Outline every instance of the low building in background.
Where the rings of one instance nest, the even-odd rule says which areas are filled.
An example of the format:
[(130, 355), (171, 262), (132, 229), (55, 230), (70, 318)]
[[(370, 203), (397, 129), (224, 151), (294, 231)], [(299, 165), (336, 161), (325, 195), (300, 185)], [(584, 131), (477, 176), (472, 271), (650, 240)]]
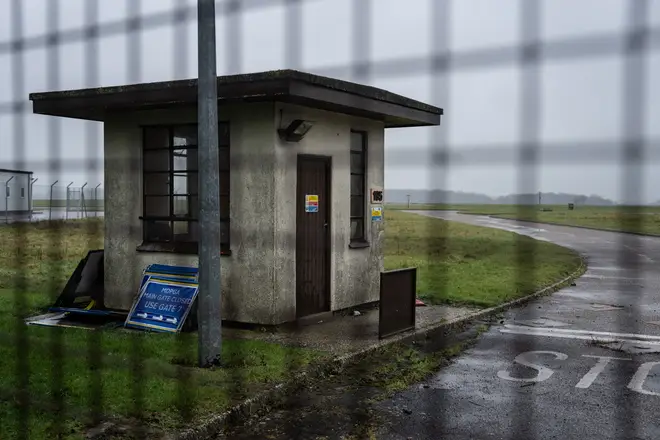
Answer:
[(33, 171), (0, 169), (0, 217), (7, 215), (13, 216), (20, 215), (29, 215), (32, 207), (32, 201), (31, 186)]

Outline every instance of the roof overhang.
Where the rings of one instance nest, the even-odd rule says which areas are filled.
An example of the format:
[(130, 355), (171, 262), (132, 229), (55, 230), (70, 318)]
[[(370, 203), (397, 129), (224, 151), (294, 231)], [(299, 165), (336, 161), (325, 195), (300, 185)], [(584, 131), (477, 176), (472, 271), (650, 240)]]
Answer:
[[(217, 86), (219, 103), (244, 102), (285, 102), (382, 121), (387, 128), (439, 125), (443, 110), (436, 107), (377, 88), (292, 70), (276, 71), (218, 77)], [(104, 121), (109, 113), (187, 106), (197, 104), (197, 79), (172, 81), (30, 94), (34, 113), (87, 120)]]
[(9, 169), (0, 168), (0, 172), (3, 173), (20, 174), (24, 174), (26, 175), (35, 174), (31, 171), (23, 170), (19, 170)]

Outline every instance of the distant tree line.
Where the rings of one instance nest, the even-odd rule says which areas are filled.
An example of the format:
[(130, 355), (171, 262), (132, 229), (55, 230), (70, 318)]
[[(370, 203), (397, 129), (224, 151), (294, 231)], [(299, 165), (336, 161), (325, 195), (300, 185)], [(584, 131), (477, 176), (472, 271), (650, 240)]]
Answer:
[[(486, 194), (440, 190), (386, 189), (385, 194), (385, 202), (390, 203), (407, 203), (409, 199), (411, 203), (423, 203), (436, 204), (440, 203), (455, 204), (526, 204), (531, 205), (539, 203), (539, 193), (521, 194), (512, 194), (496, 197), (491, 197)], [(561, 205), (571, 203), (578, 205), (601, 206), (611, 206), (617, 204), (613, 201), (597, 195), (589, 195), (562, 193), (541, 193), (541, 203), (545, 205)]]

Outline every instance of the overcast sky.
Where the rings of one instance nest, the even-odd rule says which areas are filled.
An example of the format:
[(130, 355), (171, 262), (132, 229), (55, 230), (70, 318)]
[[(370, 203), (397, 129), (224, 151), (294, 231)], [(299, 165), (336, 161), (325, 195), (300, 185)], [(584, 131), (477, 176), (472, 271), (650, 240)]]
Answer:
[[(544, 147), (535, 182), (519, 187), (520, 168), (510, 150), (520, 144), (521, 71), (511, 49), (520, 43), (520, 0), (463, 0), (451, 2), (447, 42), (432, 44), (431, 2), (444, 0), (379, 0), (371, 2), (370, 60), (377, 66), (364, 82), (445, 108), (442, 127), (388, 130), (386, 137), (386, 188), (442, 188), (498, 195), (519, 191), (595, 193), (621, 201), (622, 171), (615, 148), (620, 148), (625, 104), (624, 59), (614, 52), (589, 58), (582, 56), (549, 60), (541, 66), (540, 135)], [(102, 181), (102, 144), (99, 136), (91, 146), (85, 140), (86, 122), (60, 119), (60, 154), (56, 155), (47, 127), (52, 117), (28, 115), (24, 149), (15, 149), (14, 114), (8, 112), (6, 103), (13, 100), (12, 57), (4, 43), (11, 38), (11, 3), (23, 4), (23, 34), (31, 38), (47, 32), (47, 3), (57, 0), (0, 0), (0, 137), (0, 168), (17, 168), (22, 158), (41, 183), (74, 181), (76, 187), (87, 181), (93, 186)], [(187, 32), (187, 54), (175, 48), (175, 27), (167, 23), (141, 32), (140, 68), (135, 79), (129, 71), (129, 45), (139, 44), (123, 30), (99, 39), (99, 77), (96, 84), (87, 84), (84, 40), (58, 45), (59, 89), (167, 80), (197, 75), (195, 10)], [(217, 21), (218, 73), (250, 72), (292, 67), (286, 63), (286, 9), (284, 2), (243, 0), (246, 6), (232, 26), (224, 16)], [(358, 10), (355, 0), (313, 0), (303, 1), (301, 69), (351, 79), (350, 67), (355, 61), (351, 16)], [(541, 0), (541, 38), (546, 42), (595, 37), (595, 48), (615, 47), (625, 26), (629, 0)], [(660, 33), (655, 32), (653, 51), (647, 51), (644, 120), (644, 138), (660, 140)], [(54, 66), (48, 64), (48, 49), (43, 45), (22, 51), (25, 69), (24, 100), (30, 92), (49, 90)], [(142, 16), (167, 11), (184, 0), (100, 0), (100, 22), (111, 22), (125, 19), (133, 2), (139, 3)], [(646, 165), (634, 173), (643, 179), (639, 195), (646, 201), (660, 200), (660, 152), (657, 147), (647, 154)], [(85, 25), (84, 0), (59, 0), (59, 29), (75, 29)], [(434, 47), (440, 47), (446, 43), (458, 62), (448, 75), (434, 78), (427, 65)], [(452, 167), (433, 166), (428, 155), (441, 141), (451, 150)], [(492, 49), (506, 62), (481, 64), (482, 56), (469, 56), (469, 52)], [(651, 0), (650, 25), (660, 28), (660, 0)], [(58, 174), (49, 171), (49, 163), (59, 156), (64, 170)], [(81, 158), (97, 160), (99, 170), (72, 161)], [(579, 43), (555, 46), (554, 54), (581, 47)], [(186, 0), (192, 7), (196, 0)], [(440, 91), (432, 88), (434, 80)]]

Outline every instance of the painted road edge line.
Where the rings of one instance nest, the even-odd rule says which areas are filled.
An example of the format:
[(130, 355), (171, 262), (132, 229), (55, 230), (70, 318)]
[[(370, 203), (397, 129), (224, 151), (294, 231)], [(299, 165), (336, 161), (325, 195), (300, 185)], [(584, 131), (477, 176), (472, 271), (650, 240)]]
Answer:
[(636, 339), (617, 338), (609, 336), (595, 336), (583, 334), (563, 334), (539, 331), (540, 332), (526, 332), (507, 329), (501, 329), (500, 332), (506, 334), (526, 335), (539, 337), (549, 337), (567, 339), (593, 341), (604, 344), (615, 343), (621, 343), (642, 344), (648, 346), (660, 346), (660, 341), (643, 341)]
[(575, 337), (575, 339), (580, 339), (576, 336), (585, 336), (597, 339), (602, 337), (607, 338), (613, 338), (617, 340), (625, 339), (636, 342), (640, 342), (660, 344), (660, 336), (654, 335), (637, 334), (629, 333), (618, 333), (586, 330), (544, 327), (534, 327), (506, 324), (499, 332), (506, 333), (510, 333), (534, 335), (548, 335), (560, 337)]
[[(576, 225), (571, 225), (559, 223), (543, 221), (538, 221), (522, 220), (514, 218), (503, 217), (496, 215), (487, 215), (489, 217), (497, 219), (514, 221), (533, 224), (547, 225), (581, 229), (596, 231), (607, 232), (628, 235), (633, 235), (643, 237), (660, 238), (660, 234), (645, 233), (630, 231), (624, 231), (612, 229), (600, 228)], [(479, 216), (481, 214), (473, 214), (466, 212), (456, 211), (460, 214), (465, 215)]]

